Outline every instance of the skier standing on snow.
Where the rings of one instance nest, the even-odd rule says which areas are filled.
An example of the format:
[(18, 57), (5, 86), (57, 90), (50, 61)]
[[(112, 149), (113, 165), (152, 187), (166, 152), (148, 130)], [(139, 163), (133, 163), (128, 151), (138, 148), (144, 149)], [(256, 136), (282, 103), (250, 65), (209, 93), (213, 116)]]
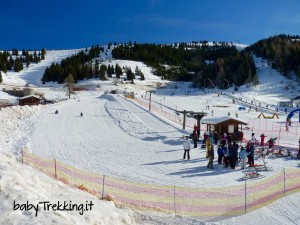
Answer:
[(190, 160), (190, 156), (189, 152), (191, 148), (191, 144), (188, 139), (188, 137), (186, 137), (186, 139), (183, 143), (184, 152), (183, 159), (185, 159), (187, 153), (187, 157), (189, 161)]
[(192, 135), (194, 144), (194, 148), (197, 148), (197, 135), (195, 130), (194, 130)]
[(225, 132), (221, 140), (222, 149), (226, 144), (227, 142), (227, 135)]
[(236, 163), (238, 159), (238, 150), (239, 146), (237, 145), (235, 141), (233, 141), (233, 145), (231, 147), (231, 158), (230, 165), (232, 169), (235, 169)]
[(248, 157), (249, 161), (249, 167), (253, 167), (254, 165), (254, 145), (255, 144), (251, 143), (249, 149)]
[(209, 160), (207, 165), (207, 169), (208, 168), (214, 169), (213, 165), (214, 155), (214, 148), (215, 147), (211, 146), (208, 152)]
[(269, 146), (269, 149), (273, 148), (274, 144), (274, 142), (272, 138), (270, 138), (267, 142)]
[(255, 144), (256, 142), (255, 134), (253, 133), (252, 133), (250, 141), (250, 143)]
[(261, 137), (261, 146), (264, 146), (264, 141), (266, 136), (265, 136), (263, 132), (260, 137)]
[(218, 139), (219, 135), (217, 131), (216, 130), (213, 136), (215, 146), (216, 145), (218, 144)]
[(246, 165), (247, 155), (245, 150), (244, 147), (241, 147), (239, 154), (239, 156), (241, 160), (241, 169), (244, 169)]
[(217, 150), (218, 158), (218, 164), (221, 164), (222, 162), (223, 156), (224, 158), (224, 153), (222, 147), (221, 149), (221, 145), (219, 145)]

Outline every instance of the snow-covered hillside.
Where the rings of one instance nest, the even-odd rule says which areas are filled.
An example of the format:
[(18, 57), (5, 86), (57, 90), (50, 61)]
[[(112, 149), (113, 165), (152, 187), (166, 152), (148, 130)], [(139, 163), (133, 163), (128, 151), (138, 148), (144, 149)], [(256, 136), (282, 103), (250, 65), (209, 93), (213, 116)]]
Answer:
[[(29, 151), (44, 158), (55, 159), (74, 167), (84, 170), (144, 183), (193, 187), (221, 187), (239, 185), (239, 180), (243, 175), (239, 167), (235, 170), (226, 170), (217, 164), (212, 174), (206, 167), (205, 149), (191, 149), (191, 161), (182, 160), (183, 151), (181, 137), (190, 133), (193, 128), (189, 127), (185, 130), (179, 125), (154, 112), (149, 113), (148, 109), (118, 95), (105, 94), (106, 91), (117, 90), (118, 93), (135, 93), (136, 97), (147, 103), (149, 102), (149, 90), (156, 89), (152, 96), (153, 104), (174, 113), (171, 109), (182, 110), (203, 111), (211, 114), (212, 108), (215, 115), (239, 114), (239, 118), (247, 122), (251, 120), (249, 131), (245, 131), (246, 136), (251, 137), (251, 126), (260, 124), (260, 132), (271, 128), (273, 124), (284, 123), (286, 118), (283, 108), (279, 108), (279, 120), (257, 120), (258, 113), (254, 110), (238, 111), (239, 106), (249, 107), (251, 101), (262, 104), (264, 113), (269, 114), (275, 111), (278, 100), (293, 96), (298, 93), (296, 81), (288, 80), (275, 71), (270, 69), (262, 59), (256, 58), (260, 84), (252, 87), (240, 87), (238, 91), (233, 93), (233, 89), (226, 90), (218, 97), (219, 90), (201, 90), (191, 89), (189, 83), (163, 82), (160, 78), (153, 75), (150, 68), (140, 62), (112, 59), (109, 50), (107, 55), (103, 55), (104, 63), (131, 67), (133, 71), (137, 65), (145, 75), (145, 81), (136, 80), (134, 84), (114, 84), (114, 80), (109, 81), (89, 80), (79, 83), (90, 88), (89, 91), (78, 92), (74, 98), (51, 105), (28, 107), (15, 106), (0, 109), (0, 148), (1, 154), (0, 201), (1, 224), (205, 224), (210, 224), (195, 219), (155, 213), (139, 213), (126, 209), (117, 209), (112, 202), (100, 201), (81, 191), (70, 188), (16, 161), (20, 156), (21, 146), (26, 146)], [(297, 208), (300, 201), (300, 193), (286, 197), (266, 207), (238, 217), (224, 219), (220, 218), (212, 223), (223, 224), (268, 224), (271, 220), (273, 224), (297, 224), (299, 220)], [(23, 86), (29, 83), (43, 91), (48, 99), (65, 99), (65, 93), (61, 85), (50, 83), (42, 85), (40, 79), (47, 66), (79, 51), (80, 50), (56, 51), (47, 51), (46, 60), (17, 73), (9, 72), (2, 76), (4, 81), (0, 86), (7, 87), (12, 85)], [(75, 212), (57, 212), (41, 210), (36, 218), (33, 211), (23, 212), (12, 209), (14, 200), (25, 204), (27, 200), (32, 204), (43, 201), (70, 201), (78, 203), (93, 201), (95, 208), (82, 216)], [(267, 158), (268, 164), (273, 167), (272, 171), (263, 172), (265, 177), (269, 177), (285, 168), (290, 169), (298, 167), (299, 161), (295, 159)], [(298, 117), (294, 117), (291, 134), (281, 131), (281, 144), (297, 150), (300, 133)], [(0, 99), (9, 98), (12, 103), (17, 99), (0, 91)], [(244, 100), (236, 104), (232, 104), (232, 97)], [(267, 134), (268, 138), (279, 134), (275, 132)], [(222, 108), (215, 105), (226, 105), (230, 107)], [(297, 131), (298, 137), (292, 134)], [(284, 88), (290, 84), (290, 89)], [(264, 109), (268, 103), (268, 110)], [(289, 112), (295, 108), (288, 108)], [(79, 117), (81, 111), (84, 116)], [(58, 110), (58, 115), (53, 113)], [(256, 133), (257, 138), (261, 133)], [(155, 89), (159, 86), (164, 88)], [(205, 108), (209, 105), (210, 109)]]

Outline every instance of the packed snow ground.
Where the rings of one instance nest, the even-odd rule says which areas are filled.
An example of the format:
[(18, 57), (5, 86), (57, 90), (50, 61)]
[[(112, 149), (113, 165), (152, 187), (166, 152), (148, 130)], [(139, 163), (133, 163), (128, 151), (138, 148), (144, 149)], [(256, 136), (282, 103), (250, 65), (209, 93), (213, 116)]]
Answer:
[[(77, 168), (144, 183), (167, 184), (194, 187), (217, 187), (239, 185), (242, 173), (238, 166), (236, 170), (216, 166), (215, 171), (207, 170), (206, 165), (207, 161), (204, 155), (205, 150), (197, 149), (191, 150), (191, 161), (183, 160), (182, 142), (179, 137), (189, 134), (191, 130), (182, 130), (181, 127), (117, 95), (104, 94), (105, 90), (119, 89), (121, 91), (134, 92), (140, 95), (145, 95), (145, 91), (157, 87), (157, 82), (162, 83), (157, 77), (153, 78), (150, 70), (139, 64), (146, 78), (146, 82), (136, 81), (137, 85), (123, 84), (113, 85), (109, 82), (91, 81), (81, 82), (92, 87), (91, 91), (78, 93), (75, 98), (52, 105), (33, 107), (20, 107), (4, 108), (0, 111), (1, 117), (1, 151), (10, 156), (14, 155), (19, 157), (21, 146), (25, 146), (35, 154), (48, 158), (54, 158)], [(1, 200), (0, 208), (3, 220), (7, 224), (13, 224), (13, 220), (18, 224), (26, 224), (27, 219), (32, 224), (53, 224), (64, 216), (66, 224), (91, 224), (96, 223), (105, 224), (205, 224), (196, 219), (157, 214), (141, 215), (128, 210), (118, 210), (110, 203), (96, 200), (78, 190), (74, 190), (74, 195), (68, 194), (70, 188), (58, 183), (31, 169), (17, 163), (3, 155), (1, 162)], [(168, 88), (156, 90), (152, 100), (169, 107), (196, 111), (203, 110), (207, 104), (213, 105), (217, 102), (229, 104), (232, 100), (225, 95), (216, 100), (216, 92), (205, 93), (188, 88), (188, 84), (172, 84)], [(275, 224), (299, 224), (298, 207), (300, 194), (295, 194), (286, 197), (266, 207), (239, 217), (229, 218), (216, 223), (221, 224), (266, 224), (271, 221)], [(55, 202), (58, 197), (70, 201), (93, 199), (97, 204), (98, 209), (83, 217), (76, 212), (44, 212), (45, 217), (33, 218), (34, 214), (11, 210), (14, 199), (37, 201), (49, 200)], [(265, 81), (259, 86), (251, 88), (243, 87), (236, 95), (251, 100), (266, 102), (274, 109), (275, 101), (289, 94), (279, 85), (275, 87), (282, 80), (288, 82), (277, 73), (273, 71), (272, 79)], [(18, 73), (9, 73), (5, 75), (10, 79), (4, 79), (7, 85), (30, 83), (40, 87), (40, 77), (46, 65), (50, 65), (52, 61), (58, 61), (76, 50), (68, 52), (54, 51), (47, 55), (44, 64), (32, 65), (25, 71)], [(294, 159), (268, 158), (268, 163), (273, 166), (273, 170), (263, 173), (267, 177), (283, 169), (299, 167), (299, 161)], [(64, 98), (64, 92), (60, 86), (55, 84), (48, 84), (42, 88), (48, 98), (57, 99)], [(257, 117), (257, 113), (253, 111), (249, 113), (240, 113), (240, 117), (245, 120)], [(299, 137), (287, 136), (285, 142), (296, 145)], [(215, 114), (223, 115), (228, 113), (228, 109), (214, 108)], [(263, 80), (269, 69), (265, 65), (259, 74)], [(137, 62), (123, 61), (134, 69)], [(231, 107), (230, 111), (233, 116), (236, 112), (236, 107)], [(0, 98), (8, 97), (1, 91)], [(264, 65), (264, 61), (258, 60), (260, 66)], [(101, 88), (97, 89), (96, 84), (101, 84)], [(58, 115), (54, 114), (55, 109), (59, 111)], [(79, 118), (80, 111), (85, 115)], [(284, 113), (280, 120), (285, 121)], [(232, 94), (232, 90), (228, 90), (227, 94)]]

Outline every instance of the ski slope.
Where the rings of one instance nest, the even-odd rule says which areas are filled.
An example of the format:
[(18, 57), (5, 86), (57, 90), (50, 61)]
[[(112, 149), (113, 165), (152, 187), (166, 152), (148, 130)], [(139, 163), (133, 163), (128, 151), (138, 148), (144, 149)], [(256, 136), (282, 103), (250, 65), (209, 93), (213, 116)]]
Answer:
[[(133, 69), (138, 65), (146, 77), (146, 81), (136, 81), (136, 85), (130, 84), (120, 84), (116, 87), (111, 81), (102, 82), (97, 80), (84, 81), (80, 83), (95, 89), (96, 85), (101, 85), (100, 91), (78, 92), (74, 99), (66, 100), (52, 105), (32, 107), (16, 107), (1, 109), (0, 114), (0, 148), (6, 155), (19, 157), (21, 146), (25, 146), (33, 153), (49, 159), (56, 159), (71, 166), (84, 170), (121, 178), (136, 182), (189, 187), (222, 187), (240, 185), (243, 174), (238, 166), (234, 171), (217, 165), (213, 171), (206, 169), (205, 149), (191, 149), (191, 161), (182, 160), (183, 153), (181, 136), (191, 133), (191, 128), (185, 129), (152, 112), (118, 95), (104, 94), (106, 90), (132, 91), (139, 95), (145, 95), (145, 91), (155, 89), (162, 81), (151, 73), (148, 67), (139, 62), (122, 60), (117, 63), (129, 66)], [(112, 221), (116, 224), (190, 224), (210, 224), (194, 218), (177, 217), (156, 213), (143, 212), (139, 214), (128, 211), (120, 211), (102, 204), (102, 201), (97, 201), (101, 215), (91, 213), (84, 222), (79, 215), (64, 213), (49, 213), (43, 222), (41, 218), (34, 220), (30, 214), (14, 214), (10, 209), (11, 202), (16, 198), (42, 200), (46, 198), (53, 200), (63, 196), (68, 200), (87, 198), (79, 192), (69, 195), (69, 189), (63, 185), (58, 187), (44, 175), (3, 156), (0, 161), (1, 168), (0, 185), (0, 212), (4, 215), (0, 223), (13, 224), (13, 218), (18, 225), (31, 220), (33, 224), (48, 224), (64, 217), (68, 218), (64, 224), (88, 224), (99, 223), (107, 224)], [(152, 95), (153, 101), (174, 109), (211, 112), (205, 108), (208, 103), (211, 107), (218, 104), (231, 105), (227, 109), (214, 107), (214, 115), (225, 115), (229, 112), (233, 115), (238, 112), (240, 117), (245, 120), (257, 118), (258, 113), (254, 111), (242, 112), (237, 111), (238, 106), (232, 104), (232, 89), (226, 90), (227, 95), (216, 98), (216, 90), (206, 90), (202, 91), (189, 88), (190, 83), (179, 83), (165, 82), (170, 84), (164, 88), (159, 89)], [(299, 224), (298, 206), (300, 197), (298, 193), (279, 200), (265, 207), (238, 217), (216, 219), (212, 224), (266, 224), (270, 221), (274, 224)], [(30, 67), (19, 73), (9, 72), (3, 76), (6, 86), (16, 85), (23, 86), (27, 83), (33, 84), (45, 92), (45, 96), (50, 99), (65, 99), (62, 86), (52, 83), (41, 85), (40, 78), (46, 66), (74, 53), (79, 50), (49, 51), (44, 62)], [(269, 103), (273, 111), (276, 106), (276, 101), (288, 95), (290, 91), (284, 90), (283, 86), (291, 82), (272, 70), (271, 80), (265, 76), (270, 70), (261, 59), (257, 59), (257, 64), (263, 67), (259, 72), (261, 84), (256, 87), (242, 87), (234, 95), (249, 100), (260, 101), (264, 104)], [(267, 158), (268, 165), (273, 167), (272, 171), (262, 172), (266, 178), (285, 169), (299, 168), (299, 161), (295, 159)], [(282, 137), (283, 143), (296, 146), (299, 138), (286, 133)], [(10, 98), (11, 102), (17, 99), (0, 92), (0, 98)], [(280, 121), (275, 121), (278, 125), (286, 120), (281, 108)], [(261, 119), (262, 130), (266, 121)], [(293, 132), (298, 128), (294, 125)], [(293, 117), (293, 122), (299, 119)], [(261, 133), (256, 133), (257, 139)], [(249, 130), (246, 135), (251, 135)], [(83, 117), (79, 116), (83, 111)], [(53, 113), (58, 110), (58, 114)]]
[[(190, 133), (184, 130), (164, 118), (159, 117), (154, 113), (149, 113), (148, 109), (143, 108), (132, 101), (117, 95), (103, 94), (91, 96), (83, 92), (82, 95), (50, 107), (41, 116), (33, 131), (28, 147), (31, 152), (45, 158), (57, 160), (74, 167), (88, 171), (138, 182), (192, 187), (216, 187), (240, 185), (243, 174), (240, 169), (230, 170), (216, 164), (214, 172), (206, 169), (207, 160), (205, 156), (206, 150), (199, 147), (191, 150), (191, 161), (183, 160), (182, 136)], [(267, 160), (269, 164), (275, 165), (273, 170), (263, 172), (266, 178), (280, 172), (285, 168), (295, 168), (298, 164), (298, 160), (282, 160), (282, 158), (271, 158)], [(80, 111), (84, 116), (80, 118)], [(53, 113), (58, 110), (58, 114)]]

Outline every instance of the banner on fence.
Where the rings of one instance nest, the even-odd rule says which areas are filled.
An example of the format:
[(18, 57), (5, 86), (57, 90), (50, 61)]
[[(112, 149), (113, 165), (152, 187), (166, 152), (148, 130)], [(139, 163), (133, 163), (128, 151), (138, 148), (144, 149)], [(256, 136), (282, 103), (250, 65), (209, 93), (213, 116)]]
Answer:
[(170, 186), (163, 186), (139, 183), (83, 171), (64, 164), (56, 160), (44, 159), (33, 154), (22, 148), (22, 162), (48, 175), (69, 185), (88, 192), (101, 198), (107, 198), (114, 201), (117, 204), (138, 209), (151, 210), (159, 211), (178, 215), (195, 216), (203, 217), (204, 216), (227, 216), (240, 215), (267, 205), (285, 195), (300, 191), (300, 169), (281, 172), (271, 177), (254, 183), (250, 182), (246, 183), (246, 181), (239, 186), (218, 188), (194, 188)]

